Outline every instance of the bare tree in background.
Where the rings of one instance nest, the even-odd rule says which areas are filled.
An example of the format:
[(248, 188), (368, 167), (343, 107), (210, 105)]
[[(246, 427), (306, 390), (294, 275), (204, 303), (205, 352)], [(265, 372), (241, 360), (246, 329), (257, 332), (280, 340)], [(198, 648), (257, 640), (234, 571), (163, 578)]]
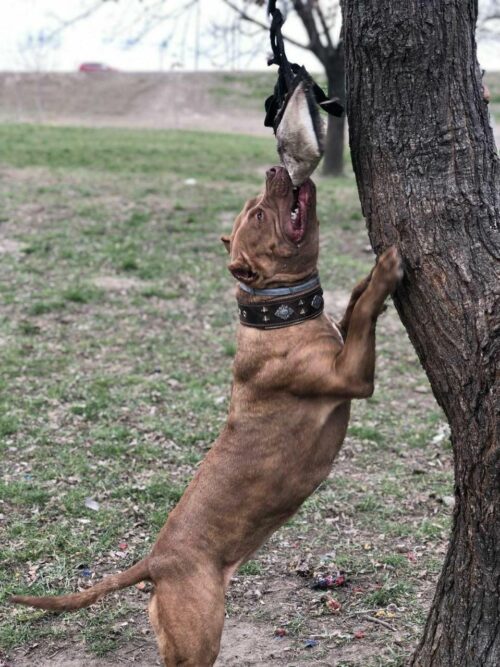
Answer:
[[(478, 0), (478, 14), (476, 28), (477, 39), (484, 43), (497, 44), (500, 40), (500, 0)], [(500, 62), (497, 68), (500, 67)]]
[[(338, 96), (343, 104), (345, 99), (344, 64), (344, 50), (340, 30), (341, 14), (339, 0), (283, 0), (281, 7), (285, 16), (295, 14), (303, 25), (307, 39), (303, 42), (291, 37), (287, 32), (285, 24), (284, 37), (288, 43), (313, 53), (324, 68), (329, 96)], [(200, 27), (192, 13), (198, 11), (200, 0), (184, 0), (184, 2), (173, 2), (169, 0), (138, 0), (137, 9), (139, 13), (129, 27), (131, 36), (127, 45), (132, 46), (161, 25), (168, 27), (170, 36), (181, 27), (182, 20), (192, 28), (198, 26), (195, 38), (197, 46), (195, 61), (200, 57)], [(225, 26), (220, 24), (213, 27), (215, 36), (220, 36), (221, 40), (213, 40), (213, 44), (207, 44), (204, 49), (208, 55), (211, 49), (223, 47), (230, 63), (234, 66), (238, 59), (239, 48), (237, 44), (238, 33), (242, 31), (248, 36), (247, 26), (253, 26), (265, 39), (269, 26), (265, 0), (219, 0), (234, 12), (235, 21)], [(339, 175), (343, 172), (344, 150), (345, 119), (329, 116), (323, 170), (326, 175)], [(266, 48), (266, 39), (257, 41), (256, 47)], [(120, 29), (123, 33), (128, 28), (124, 22)], [(105, 4), (117, 0), (100, 0)], [(250, 53), (254, 53), (250, 47)]]
[(59, 48), (60, 42), (58, 36), (43, 30), (36, 32), (31, 32), (26, 35), (18, 43), (18, 56), (24, 68), (29, 71), (39, 72), (48, 68), (56, 50)]
[[(23, 68), (28, 71), (40, 72), (49, 68), (55, 53), (60, 44), (59, 35), (43, 30), (36, 32), (31, 32), (26, 35), (18, 42), (17, 49), (18, 58)], [(33, 98), (35, 103), (39, 122), (43, 121), (44, 108), (43, 101), (43, 96), (40, 85), (40, 79), (37, 77), (35, 81)], [(16, 90), (16, 101), (18, 120), (22, 115), (21, 109), (22, 105), (19, 101)]]
[(477, 29), (480, 30), (484, 28), (488, 30), (493, 31), (498, 35), (500, 27), (496, 22), (500, 21), (500, 0), (480, 0), (478, 3), (478, 14)]
[[(84, 0), (80, 15), (64, 21), (59, 20), (54, 34), (89, 16), (99, 8), (118, 3), (123, 10), (117, 23), (113, 28), (115, 35), (126, 35), (125, 48), (132, 48), (155, 31), (163, 31), (157, 43), (160, 68), (163, 68), (165, 56), (180, 33), (183, 37), (181, 53), (174, 54), (176, 65), (186, 62), (188, 55), (196, 70), (202, 56), (216, 66), (222, 62), (232, 69), (240, 68), (261, 49), (264, 58), (269, 24), (266, 14), (267, 0), (219, 0), (220, 4), (229, 8), (233, 16), (225, 16), (214, 26), (204, 25), (200, 18), (201, 0)], [(285, 15), (295, 16), (302, 24), (306, 37), (305, 41), (291, 37), (285, 24), (284, 35), (288, 43), (313, 53), (324, 68), (329, 96), (339, 96), (343, 104), (345, 99), (344, 48), (341, 30), (340, 0), (282, 0), (279, 4)], [(325, 174), (341, 174), (343, 170), (345, 119), (329, 116), (324, 166)], [(478, 0), (479, 9), (478, 34), (481, 38), (490, 39), (495, 35), (500, 35), (500, 0)], [(213, 39), (205, 39), (211, 30)]]

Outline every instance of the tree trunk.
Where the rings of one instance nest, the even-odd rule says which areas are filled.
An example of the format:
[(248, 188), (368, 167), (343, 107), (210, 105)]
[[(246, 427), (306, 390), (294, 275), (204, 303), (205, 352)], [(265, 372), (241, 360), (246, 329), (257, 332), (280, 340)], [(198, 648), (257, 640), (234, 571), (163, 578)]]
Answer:
[(391, 244), (397, 244), (404, 260), (405, 276), (393, 299), (439, 402), (450, 423), (455, 465), (455, 510), (450, 544), (422, 639), (410, 663), (415, 667), (498, 667), (500, 661), (500, 446), (497, 436), (499, 393), (495, 385), (500, 346), (499, 279), (500, 237), (500, 166), (484, 101), (474, 35), (477, 6), (476, 0), (427, 0), (421, 3), (404, 0), (344, 0), (343, 7), (351, 154), (372, 245), (377, 253)]
[[(323, 165), (323, 174), (337, 176), (343, 174), (344, 156), (345, 114), (340, 118), (333, 116), (328, 116), (327, 132), (325, 150)], [(342, 104), (345, 105), (345, 84), (344, 53), (342, 41), (335, 51), (333, 56), (324, 64), (328, 83), (328, 92), (329, 96), (336, 96), (340, 98)]]

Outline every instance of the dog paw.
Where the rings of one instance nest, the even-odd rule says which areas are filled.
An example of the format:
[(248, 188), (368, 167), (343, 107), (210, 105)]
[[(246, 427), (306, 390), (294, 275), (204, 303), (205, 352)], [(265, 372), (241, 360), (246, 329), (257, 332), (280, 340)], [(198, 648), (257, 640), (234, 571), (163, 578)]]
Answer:
[(385, 291), (390, 294), (395, 290), (403, 275), (402, 261), (396, 246), (392, 246), (380, 256), (373, 272), (373, 278), (379, 285), (383, 286)]

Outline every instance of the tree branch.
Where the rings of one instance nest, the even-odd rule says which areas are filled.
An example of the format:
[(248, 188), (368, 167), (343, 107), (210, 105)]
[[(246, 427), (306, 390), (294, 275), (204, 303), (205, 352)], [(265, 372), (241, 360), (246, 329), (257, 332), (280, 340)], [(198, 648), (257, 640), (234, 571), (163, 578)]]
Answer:
[(323, 64), (325, 65), (328, 59), (328, 54), (326, 48), (321, 41), (320, 37), (312, 12), (312, 8), (310, 0), (306, 0), (306, 2), (302, 2), (302, 0), (293, 0), (293, 5), (295, 10), (301, 19), (308, 35), (310, 42), (310, 49)]
[(333, 51), (336, 50), (331, 38), (329, 29), (324, 15), (318, 2), (315, 6), (315, 9), (321, 24), (325, 38), (326, 38), (329, 49)]
[(63, 20), (52, 13), (52, 18), (58, 21), (60, 25), (47, 34), (47, 40), (49, 41), (53, 39), (67, 28), (75, 24), (88, 18), (101, 8), (103, 4), (102, 0), (97, 0), (92, 5), (77, 15), (74, 16), (70, 19)]
[[(256, 19), (250, 15), (231, 0), (223, 0), (224, 4), (225, 4), (238, 14), (241, 19), (245, 21), (249, 22), (255, 25), (264, 30), (269, 31), (269, 25)], [(293, 39), (283, 34), (283, 38), (289, 43), (297, 47), (301, 48), (305, 50), (313, 50), (311, 45), (304, 44)]]

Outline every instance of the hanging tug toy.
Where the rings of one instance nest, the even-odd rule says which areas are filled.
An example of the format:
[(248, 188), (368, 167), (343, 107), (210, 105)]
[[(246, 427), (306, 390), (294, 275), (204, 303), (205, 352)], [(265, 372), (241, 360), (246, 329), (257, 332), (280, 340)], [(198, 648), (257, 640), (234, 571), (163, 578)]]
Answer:
[(320, 113), (320, 108), (337, 117), (342, 116), (343, 108), (337, 97), (329, 99), (303, 66), (288, 62), (285, 52), (283, 37), (281, 32), (284, 21), (281, 11), (276, 8), (276, 0), (269, 0), (268, 12), (272, 17), (270, 34), (273, 57), (269, 59), (268, 65), (278, 64), (278, 79), (273, 94), (265, 102), (266, 115), (264, 125), (273, 129), (277, 139), (279, 155), (295, 186), (301, 185), (314, 171), (323, 155), (326, 135), (324, 120)]

